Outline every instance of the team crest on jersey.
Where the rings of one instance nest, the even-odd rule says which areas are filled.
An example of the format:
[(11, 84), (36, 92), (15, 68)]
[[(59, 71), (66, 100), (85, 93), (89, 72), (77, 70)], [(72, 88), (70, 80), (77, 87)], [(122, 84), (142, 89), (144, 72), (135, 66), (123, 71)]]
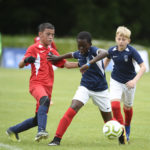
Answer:
[(128, 62), (128, 55), (124, 55), (124, 61), (127, 62)]

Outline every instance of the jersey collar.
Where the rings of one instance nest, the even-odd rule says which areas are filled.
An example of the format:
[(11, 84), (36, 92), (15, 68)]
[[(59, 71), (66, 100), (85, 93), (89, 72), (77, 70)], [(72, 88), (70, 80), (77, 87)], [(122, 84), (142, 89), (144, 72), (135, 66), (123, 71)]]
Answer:
[[(117, 46), (115, 46), (112, 51), (116, 51), (117, 50)], [(125, 51), (129, 52), (130, 51), (128, 47), (128, 45), (125, 50)]]
[(124, 50), (128, 52), (130, 51), (128, 47)]
[(52, 49), (51, 46), (48, 46), (48, 48), (46, 48), (42, 45), (44, 44), (38, 43), (37, 44), (37, 48), (41, 50), (43, 49), (47, 50), (51, 50)]

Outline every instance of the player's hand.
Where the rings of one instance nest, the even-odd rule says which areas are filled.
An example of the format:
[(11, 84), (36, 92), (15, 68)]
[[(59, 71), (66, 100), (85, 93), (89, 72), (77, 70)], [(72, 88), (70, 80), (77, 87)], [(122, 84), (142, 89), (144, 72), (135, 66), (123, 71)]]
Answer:
[(129, 89), (134, 88), (136, 86), (136, 82), (133, 81), (135, 80), (131, 80), (127, 82), (126, 85)]
[(34, 63), (36, 58), (32, 56), (30, 56), (24, 59), (24, 63)]
[(80, 68), (80, 72), (83, 74), (89, 67), (86, 63), (85, 65), (84, 65)]
[(47, 56), (47, 60), (50, 61), (52, 61), (52, 63), (55, 63), (61, 59), (58, 58), (60, 57), (55, 55), (51, 52), (49, 52)]

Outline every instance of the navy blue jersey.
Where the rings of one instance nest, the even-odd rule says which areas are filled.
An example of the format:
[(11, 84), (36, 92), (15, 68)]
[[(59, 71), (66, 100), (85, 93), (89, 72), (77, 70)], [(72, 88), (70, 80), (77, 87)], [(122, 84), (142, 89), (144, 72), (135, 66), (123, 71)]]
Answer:
[[(108, 87), (105, 76), (103, 61), (102, 59), (101, 61), (97, 61), (96, 63), (90, 65), (90, 66), (86, 72), (82, 75), (82, 79), (81, 80), (80, 85), (85, 87), (90, 90), (95, 91), (102, 91), (107, 89)], [(96, 47), (90, 47), (89, 51), (84, 55), (81, 54), (79, 50), (73, 53), (73, 57), (76, 59), (78, 59), (79, 65), (80, 67), (85, 64), (89, 62), (91, 60), (96, 56), (97, 56), (98, 52), (98, 48)]]
[(126, 49), (122, 51), (118, 51), (117, 48), (117, 46), (111, 47), (108, 51), (109, 55), (108, 58), (113, 60), (114, 64), (112, 74), (111, 72), (111, 77), (115, 80), (121, 83), (125, 83), (128, 82), (128, 81), (133, 79), (136, 75), (135, 68), (133, 63), (135, 63), (132, 61), (136, 61), (139, 64), (141, 64), (143, 61), (141, 57), (137, 51), (136, 49), (129, 45), (127, 45)]

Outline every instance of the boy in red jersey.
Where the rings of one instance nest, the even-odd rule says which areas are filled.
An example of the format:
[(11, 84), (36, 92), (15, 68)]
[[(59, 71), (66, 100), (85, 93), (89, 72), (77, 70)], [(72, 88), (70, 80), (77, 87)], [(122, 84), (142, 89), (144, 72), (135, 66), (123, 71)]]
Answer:
[[(31, 75), (30, 79), (29, 90), (31, 94), (36, 100), (36, 107), (35, 116), (24, 121), (16, 125), (9, 128), (6, 132), (10, 138), (14, 141), (19, 141), (18, 133), (22, 132), (36, 126), (38, 126), (38, 132), (35, 138), (35, 141), (41, 141), (39, 140), (48, 138), (48, 134), (46, 131), (47, 115), (47, 111), (48, 113), (50, 103), (52, 90), (53, 86), (54, 76), (54, 72), (52, 67), (52, 62), (47, 60), (47, 55), (52, 54), (59, 55), (57, 51), (49, 46), (53, 40), (55, 32), (55, 29), (53, 25), (49, 23), (44, 23), (39, 26), (39, 32), (40, 42), (38, 42), (32, 45), (28, 48), (24, 57), (19, 64), (19, 68), (23, 68), (24, 66), (31, 65)], [(57, 62), (53, 64), (54, 65), (62, 68), (64, 67), (69, 68), (73, 68), (78, 67), (78, 63), (74, 62), (67, 62), (67, 61), (63, 59), (63, 60)]]
[[(52, 41), (50, 45), (49, 44), (50, 48), (55, 48), (53, 49), (57, 50), (56, 45), (54, 41)], [(40, 42), (40, 37), (38, 36), (34, 38), (34, 43)], [(52, 99), (50, 102), (50, 105), (54, 104), (53, 103)]]

